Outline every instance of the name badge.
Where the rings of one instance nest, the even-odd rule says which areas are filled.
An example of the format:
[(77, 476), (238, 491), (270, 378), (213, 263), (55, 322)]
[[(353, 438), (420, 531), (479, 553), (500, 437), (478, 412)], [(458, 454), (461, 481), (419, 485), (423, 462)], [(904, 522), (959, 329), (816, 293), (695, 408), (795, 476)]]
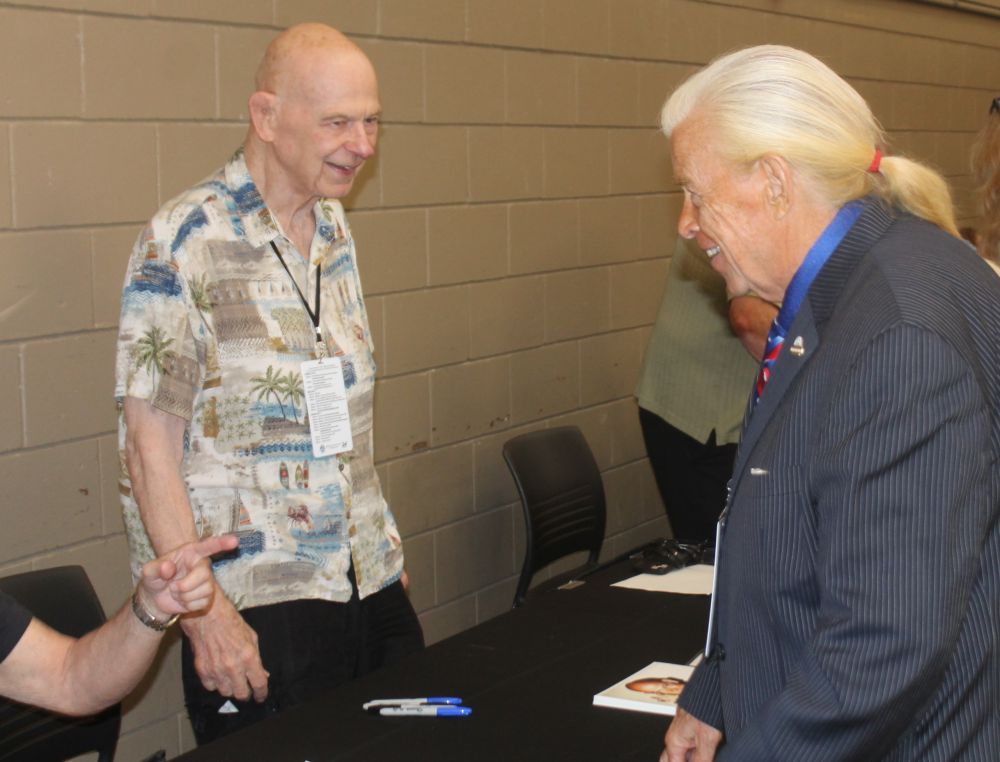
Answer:
[(337, 357), (327, 357), (316, 360), (303, 362), (301, 366), (314, 457), (326, 457), (353, 450), (353, 443), (348, 404), (341, 360)]

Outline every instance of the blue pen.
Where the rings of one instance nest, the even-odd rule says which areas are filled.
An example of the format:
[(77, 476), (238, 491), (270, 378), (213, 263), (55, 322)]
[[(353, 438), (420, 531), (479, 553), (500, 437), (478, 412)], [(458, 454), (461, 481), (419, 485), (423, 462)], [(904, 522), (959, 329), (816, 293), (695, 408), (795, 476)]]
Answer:
[(439, 705), (461, 705), (464, 701), (459, 697), (421, 697), (417, 698), (398, 698), (376, 699), (363, 704), (363, 709), (367, 711), (374, 708), (383, 707), (392, 707), (412, 705), (426, 705), (430, 704)]
[(376, 711), (383, 716), (429, 716), (448, 717), (469, 716), (472, 712), (472, 708), (461, 706), (447, 705), (409, 704), (392, 707), (381, 707)]

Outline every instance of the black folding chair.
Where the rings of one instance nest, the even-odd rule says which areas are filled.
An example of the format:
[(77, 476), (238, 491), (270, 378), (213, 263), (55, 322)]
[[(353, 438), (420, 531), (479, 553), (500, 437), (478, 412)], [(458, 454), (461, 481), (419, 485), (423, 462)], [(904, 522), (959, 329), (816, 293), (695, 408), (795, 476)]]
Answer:
[(503, 456), (513, 476), (521, 499), (526, 529), (526, 553), (513, 604), (515, 608), (523, 604), (534, 574), (555, 561), (575, 552), (589, 551), (586, 564), (545, 584), (554, 586), (596, 567), (606, 527), (606, 501), (599, 468), (581, 431), (574, 425), (527, 433), (509, 440), (503, 447)]
[[(60, 762), (90, 752), (99, 752), (99, 762), (112, 762), (118, 741), (121, 718), (121, 705), (115, 705), (92, 717), (78, 718), (67, 717), (0, 698), (0, 762)], [(0, 589), (31, 611), (36, 618), (58, 631), (74, 637), (79, 637), (103, 624), (105, 620), (104, 612), (86, 573), (81, 566), (63, 566), (19, 574), (0, 579)]]

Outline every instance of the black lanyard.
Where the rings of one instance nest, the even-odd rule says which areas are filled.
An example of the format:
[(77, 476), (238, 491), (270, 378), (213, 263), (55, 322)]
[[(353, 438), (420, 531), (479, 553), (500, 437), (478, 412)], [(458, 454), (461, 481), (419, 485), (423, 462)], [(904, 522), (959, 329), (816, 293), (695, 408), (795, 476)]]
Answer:
[(272, 240), (270, 244), (273, 250), (292, 282), (304, 308), (311, 319), (313, 324), (317, 343), (323, 344), (322, 334), (320, 328), (320, 305), (321, 295), (320, 286), (321, 274), (319, 264), (316, 268), (315, 308), (311, 310), (303, 294), (274, 241)]

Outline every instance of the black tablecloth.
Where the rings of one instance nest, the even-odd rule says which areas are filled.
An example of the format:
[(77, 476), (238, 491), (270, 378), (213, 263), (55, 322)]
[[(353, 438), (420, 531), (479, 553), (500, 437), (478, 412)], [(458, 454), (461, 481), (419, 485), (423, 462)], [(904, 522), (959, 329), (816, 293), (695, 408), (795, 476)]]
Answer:
[[(666, 717), (591, 706), (593, 695), (654, 660), (686, 663), (702, 646), (709, 598), (609, 588), (609, 583), (631, 573), (626, 564), (620, 564), (587, 578), (587, 583), (572, 590), (555, 590), (530, 598), (524, 606), (439, 643), (400, 663), (338, 688), (323, 699), (297, 708), (177, 758), (186, 762), (213, 760), (324, 762), (346, 760), (372, 762), (409, 759), (473, 762), (496, 760), (657, 760), (667, 722)], [(391, 718), (365, 714), (360, 705), (373, 697), (460, 696), (475, 712), (467, 718)]]

